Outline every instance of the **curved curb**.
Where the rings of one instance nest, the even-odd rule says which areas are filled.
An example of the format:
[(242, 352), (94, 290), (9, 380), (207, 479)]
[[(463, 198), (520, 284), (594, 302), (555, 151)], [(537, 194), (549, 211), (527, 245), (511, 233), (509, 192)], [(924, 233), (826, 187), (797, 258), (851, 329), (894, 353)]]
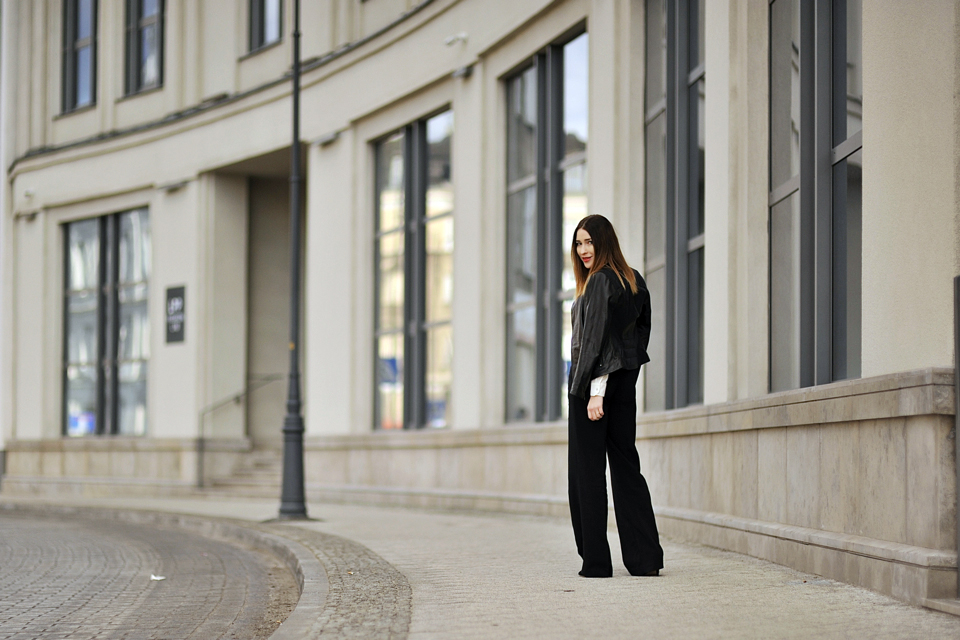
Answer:
[(0, 502), (0, 512), (9, 512), (44, 515), (72, 515), (116, 520), (132, 524), (151, 525), (182, 529), (209, 538), (238, 541), (273, 554), (294, 574), (301, 592), (295, 608), (271, 636), (271, 640), (300, 640), (319, 637), (322, 631), (314, 627), (326, 607), (329, 584), (326, 570), (316, 555), (299, 542), (266, 530), (259, 524), (233, 519), (151, 511), (115, 508)]

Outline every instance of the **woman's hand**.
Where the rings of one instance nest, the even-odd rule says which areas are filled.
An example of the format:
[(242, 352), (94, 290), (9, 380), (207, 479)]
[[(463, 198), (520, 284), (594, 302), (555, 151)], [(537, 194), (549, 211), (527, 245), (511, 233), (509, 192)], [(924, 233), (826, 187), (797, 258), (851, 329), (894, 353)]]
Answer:
[(603, 417), (604, 414), (603, 409), (603, 404), (604, 396), (591, 396), (588, 403), (587, 410), (588, 418), (592, 421), (596, 421)]

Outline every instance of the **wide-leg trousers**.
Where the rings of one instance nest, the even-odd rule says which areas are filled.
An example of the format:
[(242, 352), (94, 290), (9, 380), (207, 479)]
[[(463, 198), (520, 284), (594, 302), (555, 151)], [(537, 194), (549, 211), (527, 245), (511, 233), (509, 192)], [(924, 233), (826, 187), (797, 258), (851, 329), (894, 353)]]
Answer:
[(636, 447), (636, 384), (640, 369), (617, 371), (609, 375), (603, 406), (604, 417), (592, 422), (587, 416), (587, 400), (569, 395), (569, 485), (569, 501), (572, 521), (578, 552), (583, 560), (581, 575), (599, 577), (613, 575), (607, 533), (608, 508), (605, 470), (609, 459), (614, 506), (624, 564), (632, 575), (641, 575), (663, 567), (663, 556), (648, 486), (641, 472), (639, 457)]

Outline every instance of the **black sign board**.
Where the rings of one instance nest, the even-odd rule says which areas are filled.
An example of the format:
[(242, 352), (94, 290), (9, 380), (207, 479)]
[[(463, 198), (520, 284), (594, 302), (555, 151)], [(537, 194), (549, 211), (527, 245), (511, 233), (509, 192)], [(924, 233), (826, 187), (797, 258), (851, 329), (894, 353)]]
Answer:
[(185, 286), (179, 286), (166, 289), (166, 343), (178, 343), (184, 341), (185, 331)]

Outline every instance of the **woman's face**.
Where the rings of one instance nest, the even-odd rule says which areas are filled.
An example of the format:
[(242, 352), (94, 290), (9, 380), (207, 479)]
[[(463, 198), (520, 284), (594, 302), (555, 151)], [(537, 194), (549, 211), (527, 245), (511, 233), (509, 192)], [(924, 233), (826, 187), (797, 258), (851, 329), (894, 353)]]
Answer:
[(591, 236), (583, 227), (577, 231), (576, 238), (576, 247), (577, 253), (584, 265), (588, 270), (591, 268), (594, 257), (594, 248)]

